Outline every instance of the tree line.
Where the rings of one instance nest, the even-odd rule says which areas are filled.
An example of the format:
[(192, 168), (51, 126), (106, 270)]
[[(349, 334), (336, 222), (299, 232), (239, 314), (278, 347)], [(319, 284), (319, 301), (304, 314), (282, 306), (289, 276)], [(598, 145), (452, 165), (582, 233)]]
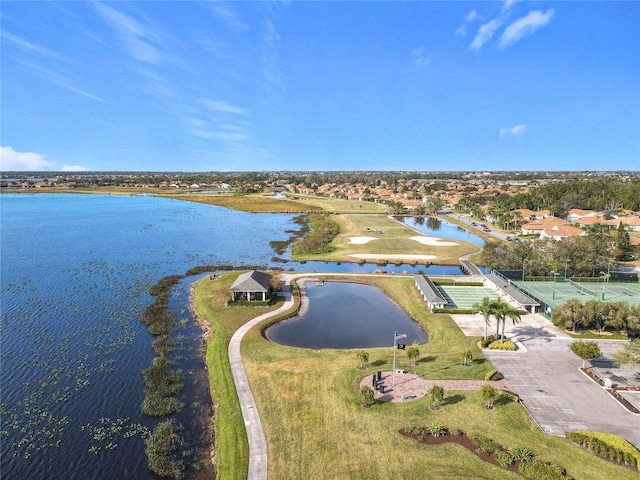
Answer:
[(592, 328), (598, 330), (600, 336), (605, 330), (640, 332), (640, 305), (632, 306), (627, 301), (606, 302), (595, 300), (591, 300), (583, 304), (577, 298), (572, 298), (562, 305), (556, 307), (553, 311), (553, 321), (554, 325), (573, 331)]

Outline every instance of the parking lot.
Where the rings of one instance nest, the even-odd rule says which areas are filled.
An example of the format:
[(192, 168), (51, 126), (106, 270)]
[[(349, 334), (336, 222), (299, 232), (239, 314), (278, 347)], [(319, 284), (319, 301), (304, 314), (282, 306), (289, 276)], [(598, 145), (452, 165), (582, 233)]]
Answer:
[[(522, 348), (517, 352), (485, 351), (485, 355), (499, 372), (503, 374), (511, 390), (518, 394), (523, 404), (543, 431), (551, 435), (562, 435), (569, 430), (592, 430), (611, 433), (621, 436), (640, 448), (640, 415), (632, 413), (617, 402), (611, 395), (580, 371), (582, 361), (567, 348), (572, 339), (539, 315), (526, 315), (520, 324), (513, 326), (507, 323), (507, 336), (516, 341)], [(482, 335), (484, 331), (484, 322), (481, 315), (453, 315), (465, 334)], [(598, 342), (604, 355), (609, 356), (623, 346), (625, 341), (605, 341)], [(637, 378), (633, 370), (622, 371), (607, 364), (608, 371), (630, 379)], [(636, 404), (639, 400), (635, 394), (630, 394), (631, 400)]]

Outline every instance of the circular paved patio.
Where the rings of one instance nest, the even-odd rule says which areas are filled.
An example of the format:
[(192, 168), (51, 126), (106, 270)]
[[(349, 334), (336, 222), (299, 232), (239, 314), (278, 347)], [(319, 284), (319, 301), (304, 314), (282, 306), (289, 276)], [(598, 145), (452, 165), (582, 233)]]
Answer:
[[(398, 402), (407, 401), (424, 397), (432, 385), (436, 384), (442, 387), (445, 391), (460, 390), (479, 390), (483, 384), (490, 384), (498, 389), (505, 390), (509, 390), (507, 383), (503, 380), (497, 381), (471, 380), (434, 380), (426, 379), (418, 375), (410, 373), (395, 373), (395, 386), (393, 372), (389, 371), (385, 372), (381, 372), (381, 380), (377, 384), (384, 386), (384, 394), (378, 390), (374, 390), (375, 399), (380, 401), (391, 402)], [(373, 388), (372, 383), (373, 375), (367, 375), (360, 383), (360, 387), (365, 386)]]

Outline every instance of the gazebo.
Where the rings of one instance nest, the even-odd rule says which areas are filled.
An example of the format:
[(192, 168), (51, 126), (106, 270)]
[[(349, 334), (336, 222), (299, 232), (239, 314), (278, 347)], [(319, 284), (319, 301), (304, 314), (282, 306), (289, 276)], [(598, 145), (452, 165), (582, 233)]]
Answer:
[(253, 270), (240, 275), (233, 284), (230, 290), (234, 301), (265, 301), (271, 297), (272, 291), (271, 282), (272, 276), (266, 273), (255, 270)]

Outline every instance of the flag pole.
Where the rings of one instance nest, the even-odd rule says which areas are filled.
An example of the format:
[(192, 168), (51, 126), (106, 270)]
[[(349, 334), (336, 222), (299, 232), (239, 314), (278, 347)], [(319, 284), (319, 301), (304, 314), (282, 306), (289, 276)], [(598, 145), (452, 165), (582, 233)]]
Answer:
[(396, 331), (394, 331), (394, 338), (393, 353), (394, 353), (393, 357), (393, 361), (392, 380), (392, 387), (395, 387), (395, 375), (396, 355)]

